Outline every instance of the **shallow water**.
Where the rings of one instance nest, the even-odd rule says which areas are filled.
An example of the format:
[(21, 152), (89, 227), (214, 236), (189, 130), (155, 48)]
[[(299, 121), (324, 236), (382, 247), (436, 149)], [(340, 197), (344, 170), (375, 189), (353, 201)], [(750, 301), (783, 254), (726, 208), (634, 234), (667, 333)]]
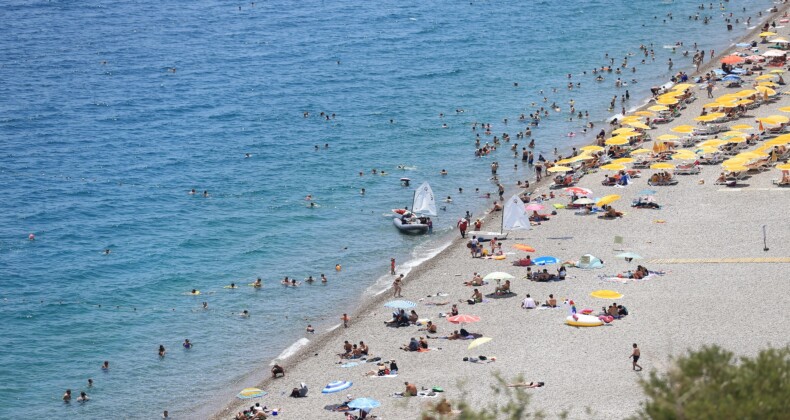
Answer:
[[(639, 105), (651, 86), (667, 79), (666, 59), (672, 56), (676, 70), (689, 67), (691, 61), (660, 47), (680, 40), (720, 51), (746, 29), (744, 24), (727, 33), (720, 18), (709, 25), (687, 20), (697, 11), (695, 2), (509, 2), (433, 3), (407, 1), (394, 4), (271, 1), (251, 3), (202, 2), (167, 5), (156, 2), (88, 2), (5, 2), (0, 37), (0, 172), (4, 196), (0, 204), (0, 367), (0, 418), (17, 418), (35, 407), (67, 417), (98, 418), (109, 412), (148, 418), (166, 409), (183, 415), (195, 405), (225, 400), (250, 383), (241, 379), (300, 338), (307, 322), (324, 329), (336, 324), (342, 311), (353, 311), (359, 296), (388, 272), (390, 256), (402, 263), (428, 255), (446, 241), (457, 219), (467, 209), (478, 214), (492, 202), (479, 196), (495, 189), (488, 166), (497, 159), (506, 185), (532, 175), (505, 147), (488, 158), (475, 160), (472, 122), (491, 121), (496, 135), (525, 128), (516, 118), (541, 99), (540, 88), (562, 108), (534, 130), (538, 151), (547, 156), (590, 141), (591, 136), (566, 137), (583, 123), (564, 119), (570, 98), (600, 126), (614, 92), (612, 74), (601, 84), (581, 72), (606, 64), (603, 53), (620, 58), (653, 41), (657, 65), (638, 67), (627, 108)], [(430, 181), (437, 196), (454, 198), (436, 219), (434, 239), (400, 236), (385, 216), (391, 208), (410, 205), (412, 192), (397, 183), (401, 176)], [(298, 278), (326, 273), (330, 282), (285, 289), (276, 283), (285, 275)], [(66, 388), (89, 391), (91, 403), (63, 407), (60, 397)], [(751, 11), (768, 8), (769, 1), (728, 2)], [(260, 275), (267, 286), (259, 291), (245, 285)], [(187, 195), (190, 188), (209, 191), (209, 198)], [(582, 89), (566, 90), (568, 72)], [(169, 348), (165, 360), (155, 356), (160, 343)], [(312, 194), (320, 207), (308, 209), (305, 195)], [(196, 346), (185, 352), (179, 344), (188, 337)], [(98, 369), (103, 359), (112, 362), (109, 373)], [(371, 168), (387, 170), (388, 176), (371, 176)], [(321, 110), (337, 116), (327, 121), (318, 117)], [(237, 316), (245, 308), (253, 314), (248, 320)], [(84, 386), (90, 376), (97, 382), (92, 390)], [(398, 171), (399, 164), (414, 166), (416, 170)], [(720, 17), (719, 9), (702, 12)], [(240, 289), (222, 288), (235, 281)]]

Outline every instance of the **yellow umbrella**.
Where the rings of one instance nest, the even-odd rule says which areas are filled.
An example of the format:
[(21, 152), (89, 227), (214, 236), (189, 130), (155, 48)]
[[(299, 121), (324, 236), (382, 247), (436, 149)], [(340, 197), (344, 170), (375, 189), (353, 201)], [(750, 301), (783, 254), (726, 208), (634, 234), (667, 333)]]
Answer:
[(702, 153), (704, 154), (709, 153), (713, 153), (718, 152), (718, 148), (713, 146), (700, 146), (697, 150)]
[(610, 163), (615, 164), (622, 164), (633, 163), (635, 159), (631, 158), (619, 158), (614, 160)]
[(670, 109), (666, 106), (660, 105), (655, 105), (648, 108), (647, 109), (651, 111), (658, 112), (666, 111)]
[(736, 136), (742, 136), (745, 134), (741, 132), (735, 130), (731, 130), (720, 134), (721, 137)]
[(756, 90), (746, 89), (738, 92), (734, 94), (737, 98), (742, 98), (754, 95), (758, 93)]
[(651, 128), (647, 125), (641, 122), (627, 122), (624, 124), (632, 127), (641, 129), (646, 130), (650, 130)]
[(616, 171), (624, 170), (627, 168), (623, 165), (618, 163), (612, 163), (604, 165), (599, 168), (605, 170)]
[(711, 102), (713, 103), (708, 103), (703, 105), (704, 110), (705, 109), (708, 109), (722, 107), (723, 105), (722, 103), (716, 102)]
[(746, 138), (744, 137), (732, 137), (728, 139), (725, 142), (734, 144), (741, 143), (742, 143), (746, 141)]
[(683, 95), (685, 93), (681, 90), (674, 90), (663, 94), (658, 97), (659, 98), (665, 97), (666, 98), (676, 98)]
[(738, 172), (747, 171), (750, 169), (747, 167), (742, 165), (724, 166), (723, 164), (723, 167), (726, 171), (731, 172)]
[(718, 147), (722, 145), (727, 144), (727, 142), (722, 140), (716, 139), (711, 139), (703, 142), (698, 145), (701, 147), (709, 146), (712, 147)]
[(755, 90), (763, 94), (770, 96), (774, 96), (777, 92), (774, 90), (768, 87), (762, 86), (757, 86), (756, 85)]
[(790, 163), (784, 163), (786, 164), (777, 165), (776, 168), (780, 170), (790, 170)]
[(739, 104), (738, 102), (726, 102), (728, 103), (723, 103), (721, 104), (722, 108), (734, 108), (740, 105)]
[(773, 69), (775, 70), (771, 70), (770, 73), (775, 74), (783, 74), (785, 71), (781, 69)]
[(620, 199), (622, 197), (613, 193), (612, 195), (608, 195), (603, 197), (596, 202), (596, 205), (600, 206), (607, 205), (608, 205)]
[(775, 146), (784, 145), (790, 143), (790, 139), (787, 139), (775, 138), (766, 142), (765, 145), (771, 146)]
[(651, 117), (655, 115), (653, 112), (647, 111), (637, 111), (633, 113), (633, 115), (637, 115), (645, 117)]
[(763, 32), (762, 32), (758, 35), (761, 37), (763, 37), (774, 36), (778, 34), (773, 32), (767, 31)]
[(676, 98), (668, 97), (662, 97), (658, 99), (657, 98), (656, 103), (663, 105), (673, 105), (678, 103), (678, 101)]
[(629, 143), (629, 139), (622, 137), (617, 136), (619, 137), (614, 137), (607, 140), (605, 142), (606, 145), (624, 145)]
[(790, 118), (787, 117), (782, 115), (771, 115), (767, 117), (780, 123), (786, 123), (790, 122)]
[(673, 164), (665, 162), (658, 162), (660, 163), (655, 163), (651, 165), (650, 164), (650, 169), (661, 170), (668, 170), (676, 168)]
[(742, 165), (746, 163), (747, 159), (741, 158), (737, 158), (733, 157), (728, 159), (723, 162), (722, 161), (722, 166), (729, 166)]
[(710, 122), (715, 120), (721, 118), (720, 116), (714, 115), (718, 113), (713, 113), (709, 114), (700, 116), (694, 118), (695, 121), (702, 122)]
[(738, 101), (734, 103), (737, 105), (748, 105), (753, 103), (754, 102), (753, 100), (743, 99), (742, 100), (738, 100)]
[(558, 166), (559, 165), (564, 165), (576, 162), (577, 161), (571, 158), (565, 158), (567, 159), (563, 159), (556, 162)]
[(647, 153), (651, 153), (652, 151), (648, 149), (642, 148), (637, 149), (633, 150), (629, 153), (632, 155), (643, 154)]
[(693, 126), (687, 125), (683, 125), (675, 127), (670, 130), (677, 133), (689, 133), (693, 132), (694, 128)]
[(758, 83), (758, 86), (762, 86), (771, 88), (775, 88), (779, 85), (777, 83), (769, 81), (765, 82), (762, 82)]
[(723, 103), (733, 101), (740, 99), (740, 97), (735, 94), (725, 94), (720, 96), (714, 101), (721, 103)]
[(623, 127), (612, 131), (612, 134), (618, 135), (624, 133), (630, 133), (634, 132), (632, 128), (627, 127)]
[(603, 299), (619, 299), (623, 297), (624, 295), (615, 291), (609, 290), (596, 290), (590, 294), (590, 296)]
[(640, 120), (640, 117), (631, 115), (633, 116), (627, 116), (623, 117), (618, 121), (622, 124), (624, 124), (628, 122), (635, 122)]
[(696, 154), (692, 151), (688, 150), (681, 150), (676, 153), (672, 155), (672, 159), (679, 160), (686, 160), (695, 159), (697, 158)]
[(580, 148), (580, 150), (590, 152), (594, 152), (603, 151), (604, 149), (605, 148), (600, 146), (594, 145), (587, 145), (589, 146), (584, 146)]
[(546, 171), (554, 173), (555, 172), (566, 172), (571, 171), (574, 169), (573, 168), (565, 166), (554, 166), (550, 168)]
[(488, 337), (481, 337), (474, 340), (469, 344), (467, 350), (475, 348), (492, 340), (492, 338)]
[(655, 139), (662, 141), (675, 140), (679, 139), (679, 137), (675, 135), (669, 134), (665, 134), (660, 136), (659, 136)]
[(678, 84), (673, 87), (673, 90), (678, 91), (682, 90), (686, 90), (690, 88), (694, 87), (694, 85), (686, 83), (680, 83), (682, 84)]
[(774, 75), (772, 74), (763, 74), (765, 75), (758, 76), (754, 79), (757, 80), (770, 80), (777, 76)]
[(759, 159), (763, 157), (767, 156), (767, 154), (754, 151), (750, 151), (746, 152), (743, 152), (738, 154), (733, 158), (737, 159), (741, 159), (750, 160)]
[(790, 112), (790, 106), (786, 107), (779, 108), (779, 111), (784, 112)]

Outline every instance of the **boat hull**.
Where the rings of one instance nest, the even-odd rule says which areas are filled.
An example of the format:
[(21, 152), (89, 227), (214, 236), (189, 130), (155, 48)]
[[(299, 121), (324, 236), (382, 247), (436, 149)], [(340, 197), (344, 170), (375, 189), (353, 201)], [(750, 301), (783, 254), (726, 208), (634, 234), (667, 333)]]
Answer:
[(424, 234), (428, 232), (428, 225), (419, 223), (413, 224), (403, 224), (400, 218), (393, 218), (393, 224), (400, 232), (408, 234)]
[(506, 239), (509, 232), (498, 232), (476, 231), (470, 231), (466, 233), (467, 237), (476, 236), (478, 240), (483, 241), (489, 241), (496, 237), (499, 240)]

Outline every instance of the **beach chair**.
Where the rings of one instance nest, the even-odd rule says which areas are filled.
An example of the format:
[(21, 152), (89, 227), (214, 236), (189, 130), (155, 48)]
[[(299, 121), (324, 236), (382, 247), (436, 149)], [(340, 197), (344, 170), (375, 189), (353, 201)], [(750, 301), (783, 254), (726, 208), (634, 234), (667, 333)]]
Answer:
[(677, 175), (691, 175), (700, 173), (700, 168), (695, 164), (691, 163), (691, 164), (678, 165), (673, 172)]
[(715, 153), (708, 157), (703, 156), (699, 158), (699, 162), (700, 164), (709, 165), (713, 165), (722, 163), (724, 160), (723, 154), (719, 153)]

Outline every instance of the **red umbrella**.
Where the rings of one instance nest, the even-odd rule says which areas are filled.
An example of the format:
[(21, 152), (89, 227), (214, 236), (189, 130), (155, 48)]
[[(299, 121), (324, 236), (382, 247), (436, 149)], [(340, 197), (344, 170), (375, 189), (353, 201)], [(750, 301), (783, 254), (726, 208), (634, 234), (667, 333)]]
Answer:
[(456, 324), (460, 324), (471, 323), (480, 321), (480, 316), (461, 314), (460, 315), (452, 316), (447, 318), (449, 322)]
[(563, 190), (567, 192), (579, 196), (587, 196), (592, 195), (592, 191), (590, 189), (579, 187), (568, 187)]
[(737, 64), (742, 63), (746, 60), (745, 59), (736, 55), (729, 55), (721, 59), (721, 62), (725, 64)]

